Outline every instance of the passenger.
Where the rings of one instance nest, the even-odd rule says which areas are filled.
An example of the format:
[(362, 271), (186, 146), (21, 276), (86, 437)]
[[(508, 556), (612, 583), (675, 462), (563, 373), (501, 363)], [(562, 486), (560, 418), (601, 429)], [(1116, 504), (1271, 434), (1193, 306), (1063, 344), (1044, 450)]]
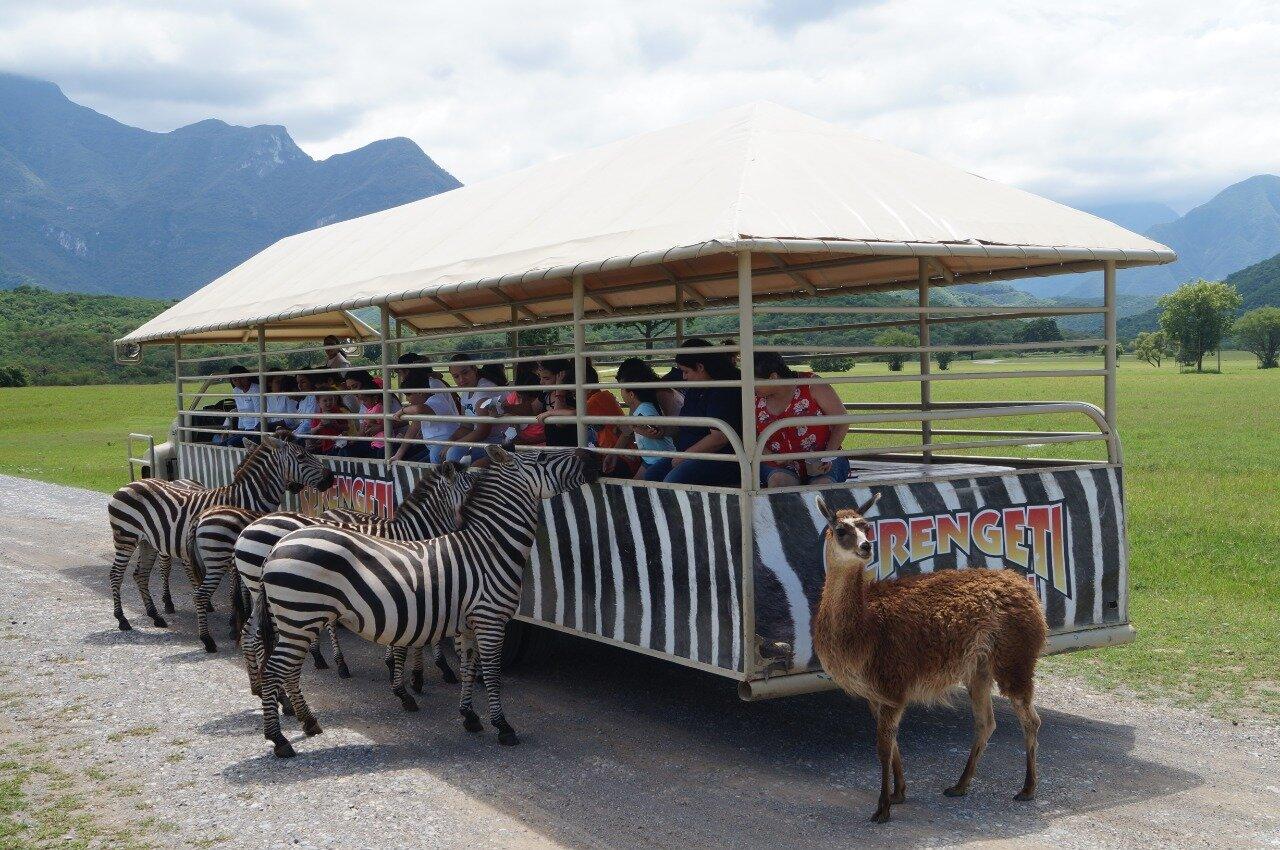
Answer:
[(295, 378), (289, 375), (273, 375), (268, 378), (268, 394), (266, 400), (267, 426), (269, 430), (276, 431), (283, 429), (289, 429), (298, 420), (276, 416), (272, 414), (291, 413), (298, 412), (298, 401), (289, 394), (296, 393), (298, 388)]
[[(761, 486), (765, 488), (843, 482), (849, 477), (850, 465), (847, 457), (837, 455), (849, 430), (849, 424), (813, 425), (781, 428), (771, 436), (763, 452), (769, 454), (785, 454), (816, 451), (830, 451), (832, 456), (807, 460), (775, 461), (761, 464)], [(771, 380), (798, 378), (813, 379), (807, 384), (757, 387), (756, 393), (756, 430), (759, 435), (771, 424), (781, 419), (817, 416), (843, 416), (846, 412), (844, 405), (830, 384), (823, 382), (812, 372), (797, 373), (788, 367), (778, 352), (761, 352), (754, 355), (756, 380)]]
[(330, 418), (335, 414), (348, 414), (352, 412), (342, 403), (342, 396), (335, 394), (318, 396), (318, 416), (310, 420), (308, 432), (311, 438), (308, 442), (309, 450), (318, 454), (344, 456), (349, 442), (346, 438), (354, 434), (354, 419)]
[[(502, 430), (483, 421), (488, 418), (502, 415), (502, 391), (494, 390), (495, 384), (493, 380), (483, 376), (467, 354), (461, 352), (454, 355), (451, 361), (450, 372), (456, 387), (469, 391), (457, 394), (461, 415), (477, 418), (475, 423), (463, 423), (455, 428), (449, 439), (460, 442), (487, 443), (502, 443), (504, 436)], [(487, 456), (484, 446), (452, 446), (446, 453), (446, 459), (458, 462), (468, 458), (479, 465), (485, 465)]]
[[(545, 408), (542, 393), (535, 391), (513, 391), (507, 393), (504, 399), (504, 409), (508, 415), (537, 417)], [(519, 427), (514, 436), (515, 443), (522, 445), (545, 445), (546, 441), (545, 427), (540, 421)], [(540, 383), (537, 367), (533, 362), (525, 361), (516, 363), (513, 368), (515, 386), (533, 386)]]
[[(258, 416), (246, 416), (242, 414), (259, 414), (261, 410), (261, 399), (258, 382), (250, 375), (249, 370), (236, 364), (227, 371), (232, 376), (230, 380), (235, 407), (240, 416), (226, 419), (223, 424), (224, 429), (234, 429), (242, 433), (216, 435), (214, 442), (226, 446), (236, 447), (243, 446), (245, 433), (253, 434), (259, 431), (260, 421)], [(208, 389), (208, 381), (201, 390)]]
[[(607, 389), (588, 390), (586, 412), (586, 416), (622, 417), (626, 414), (615, 395)], [(621, 424), (602, 424), (593, 428), (594, 438), (593, 445), (602, 448), (615, 448), (621, 436)], [(600, 375), (588, 359), (586, 365), (586, 384), (600, 384)], [(632, 457), (609, 455), (609, 457), (618, 457), (627, 462), (633, 475), (638, 467)]]
[[(544, 425), (547, 446), (572, 447), (577, 445), (576, 425), (572, 424), (547, 424), (546, 419), (553, 416), (573, 416), (576, 409), (575, 392), (571, 389), (553, 389), (546, 392), (544, 398), (544, 411), (538, 415), (538, 421)], [(553, 358), (539, 362), (537, 372), (540, 382), (546, 386), (564, 385), (574, 385), (576, 372), (573, 359), (564, 358)]]
[(312, 374), (308, 372), (302, 372), (297, 375), (295, 379), (297, 389), (303, 396), (297, 400), (296, 413), (307, 415), (311, 418), (291, 419), (277, 429), (278, 436), (304, 438), (310, 436), (314, 416), (319, 410), (319, 397), (315, 394), (315, 390), (327, 388), (317, 385)]
[[(638, 424), (623, 426), (618, 447), (654, 451), (675, 451), (673, 436), (676, 429), (672, 427), (650, 426)], [(664, 415), (660, 406), (662, 389), (642, 386), (623, 387), (622, 395), (633, 417), (651, 417)], [(656, 381), (657, 377), (650, 366), (637, 358), (631, 358), (620, 365), (618, 372), (618, 382), (641, 384)], [(649, 467), (664, 459), (655, 455), (641, 455), (638, 470), (632, 466), (632, 477), (647, 477), (645, 473)], [(618, 460), (623, 456), (607, 456), (602, 463), (605, 473), (612, 473), (619, 468)]]
[[(338, 337), (330, 335), (324, 338), (323, 343), (326, 357), (325, 368), (338, 371), (328, 372), (328, 376), (340, 389), (346, 378), (346, 370), (353, 365), (342, 350)], [(356, 411), (359, 407), (359, 397), (352, 395), (343, 395), (343, 403), (349, 410)]]
[[(681, 380), (682, 376), (678, 367), (673, 367), (671, 373), (676, 374), (673, 379), (670, 374), (660, 377), (650, 364), (635, 356), (625, 360), (620, 364), (617, 373), (617, 383), (636, 383), (668, 382)], [(675, 389), (665, 387), (657, 390), (658, 396), (658, 406), (662, 416), (678, 416), (684, 400), (683, 394)]]
[[(678, 458), (667, 458), (648, 466), (644, 476), (651, 481), (661, 480), (669, 483), (738, 486), (741, 481), (737, 462)], [(740, 435), (742, 431), (741, 387), (690, 387), (685, 393), (680, 416), (722, 419), (732, 430)], [(727, 352), (682, 352), (676, 356), (676, 363), (685, 382), (725, 381), (740, 380), (740, 375)], [(691, 425), (679, 427), (675, 436), (676, 449), (685, 452), (733, 454), (727, 437), (718, 429)], [(683, 343), (681, 349), (713, 348), (712, 344), (702, 338), (692, 338)]]
[(380, 389), (369, 372), (362, 369), (353, 369), (347, 371), (344, 383), (346, 388), (359, 396), (359, 412), (363, 418), (358, 421), (357, 436), (372, 438), (371, 440), (355, 440), (351, 441), (346, 453), (348, 457), (373, 459), (383, 457), (385, 442), (384, 426), (382, 415), (383, 407)]
[[(407, 404), (391, 418), (398, 422), (409, 416), (431, 415), (444, 416), (459, 416), (454, 396), (447, 392), (431, 392), (433, 380), (424, 371), (410, 374), (400, 388), (406, 392)], [(449, 440), (459, 425), (455, 422), (411, 420), (404, 434), (405, 440)], [(403, 460), (428, 463), (440, 463), (449, 447), (445, 445), (419, 444), (401, 442), (391, 462)]]

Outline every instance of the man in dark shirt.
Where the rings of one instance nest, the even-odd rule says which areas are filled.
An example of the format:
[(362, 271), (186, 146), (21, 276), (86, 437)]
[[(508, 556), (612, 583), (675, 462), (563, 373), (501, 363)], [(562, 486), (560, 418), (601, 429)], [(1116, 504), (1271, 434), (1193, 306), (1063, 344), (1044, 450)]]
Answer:
[[(675, 458), (662, 460), (649, 466), (644, 473), (647, 480), (674, 483), (725, 486), (738, 486), (740, 481), (739, 467), (736, 461)], [(680, 416), (723, 419), (737, 435), (742, 433), (741, 389), (737, 387), (692, 387), (685, 391)], [(683, 352), (675, 358), (683, 380), (691, 382), (740, 380), (740, 374), (733, 364), (731, 354), (714, 352)], [(678, 428), (675, 440), (676, 450), (700, 453), (734, 455), (728, 439), (720, 429), (689, 425)], [(702, 339), (689, 339), (680, 347), (694, 349), (711, 348), (712, 344)]]

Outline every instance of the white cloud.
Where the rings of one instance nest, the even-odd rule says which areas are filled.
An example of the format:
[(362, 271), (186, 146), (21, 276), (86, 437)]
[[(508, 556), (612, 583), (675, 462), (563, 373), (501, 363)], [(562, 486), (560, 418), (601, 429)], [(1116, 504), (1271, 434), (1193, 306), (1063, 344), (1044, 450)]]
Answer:
[(1061, 0), (1053, 4), (895, 0), (881, 3), (787, 2), (724, 3), (695, 0), (635, 2), (475, 3), (290, 2), (174, 3), (162, 9), (145, 2), (57, 4), (12, 0), (0, 8), (0, 67), (54, 80), (74, 99), (126, 122), (162, 131), (211, 116), (237, 123), (284, 123), (311, 154), (322, 157), (388, 136), (409, 135), (444, 166), (469, 182), (582, 148), (759, 98), (777, 101), (1003, 181), (1067, 200), (1153, 199), (1184, 205), (1249, 174), (1279, 169), (1280, 13), (1273, 3)]

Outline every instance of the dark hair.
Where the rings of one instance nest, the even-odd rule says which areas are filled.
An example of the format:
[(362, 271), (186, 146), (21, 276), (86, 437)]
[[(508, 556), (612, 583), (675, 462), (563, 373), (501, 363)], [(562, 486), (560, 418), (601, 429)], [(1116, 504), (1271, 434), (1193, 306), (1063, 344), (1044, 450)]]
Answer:
[(323, 338), (322, 345), (328, 347), (338, 346), (340, 342), (338, 337), (334, 335), (328, 335)]
[(469, 353), (464, 351), (459, 351), (450, 357), (450, 362), (454, 363), (471, 365), (473, 359)]
[(281, 384), (280, 392), (291, 393), (297, 392), (297, 383), (294, 375), (274, 375), (270, 377), (280, 380)]
[(433, 376), (430, 370), (412, 370), (400, 385), (400, 390), (410, 392), (429, 389), (431, 380)]
[(575, 379), (576, 373), (574, 360), (566, 358), (554, 358), (540, 361), (537, 366), (550, 373), (555, 374), (561, 372), (566, 372), (566, 379), (565, 383), (570, 384), (575, 383)]
[(618, 367), (616, 378), (618, 383), (629, 385), (624, 388), (631, 391), (643, 402), (651, 403), (661, 411), (658, 399), (658, 388), (638, 386), (642, 384), (656, 382), (661, 380), (650, 364), (637, 357), (632, 357), (624, 360)]
[(490, 380), (496, 386), (506, 386), (508, 383), (505, 368), (502, 364), (490, 363), (482, 366), (478, 369), (479, 377)]
[(345, 372), (344, 378), (348, 380), (353, 380), (357, 382), (362, 390), (377, 389), (378, 387), (372, 376), (368, 370), (358, 369), (353, 369)]
[(598, 372), (589, 359), (585, 359), (585, 383), (591, 384), (600, 383), (600, 377)]
[(421, 355), (415, 352), (410, 351), (400, 355), (397, 361), (397, 364), (402, 365), (425, 362), (425, 358)]
[[(540, 382), (536, 372), (536, 363), (531, 361), (522, 361), (513, 364), (513, 384), (517, 386), (535, 386)], [(517, 391), (522, 399), (532, 396), (537, 397), (541, 393), (537, 391)]]
[(776, 375), (782, 378), (792, 378), (796, 376), (795, 372), (789, 368), (779, 352), (768, 351), (755, 353), (753, 358), (754, 364), (754, 374), (757, 379), (766, 379), (771, 375)]
[(228, 374), (237, 376), (242, 375), (249, 375), (250, 373), (246, 367), (239, 365), (233, 365), (228, 370)]
[[(706, 371), (712, 380), (734, 380), (740, 377), (738, 369), (734, 367), (732, 355), (714, 352), (698, 353), (700, 352), (688, 353), (682, 352), (675, 357), (676, 364), (687, 368), (696, 368), (700, 363)], [(681, 344), (680, 348), (712, 348), (712, 343), (702, 338), (692, 338)]]

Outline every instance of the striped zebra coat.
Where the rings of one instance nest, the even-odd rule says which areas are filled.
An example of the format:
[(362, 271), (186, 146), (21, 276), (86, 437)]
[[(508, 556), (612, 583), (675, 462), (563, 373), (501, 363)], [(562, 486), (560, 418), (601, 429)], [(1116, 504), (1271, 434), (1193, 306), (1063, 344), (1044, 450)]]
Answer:
[[(254, 518), (246, 522), (236, 512), (222, 509), (202, 519), (199, 545), (200, 556), (209, 571), (213, 559), (233, 562), (241, 582), (256, 608), (260, 603), (259, 589), (263, 564), (279, 540), (297, 529), (321, 526), (345, 529), (392, 540), (425, 540), (456, 530), (460, 507), (477, 479), (478, 473), (467, 473), (461, 465), (448, 462), (427, 469), (390, 521), (344, 511), (327, 512), (320, 519), (288, 511)], [(261, 669), (265, 656), (260, 611), (249, 615), (242, 633), (241, 645), (253, 693), (260, 694)], [(328, 628), (338, 674), (346, 679), (350, 674), (342, 654), (335, 628)], [(436, 645), (435, 661), (447, 681), (457, 681)], [(421, 691), (421, 661), (419, 657), (415, 677), (415, 689)]]
[(125, 485), (112, 495), (107, 504), (115, 551), (111, 572), (111, 583), (114, 613), (121, 631), (132, 629), (121, 608), (121, 586), (129, 563), (137, 551), (138, 563), (134, 576), (149, 617), (158, 628), (168, 625), (157, 611), (149, 589), (149, 575), (158, 557), (180, 558), (191, 566), (194, 558), (184, 549), (190, 538), (190, 525), (210, 506), (226, 504), (263, 512), (278, 509), (286, 489), (296, 493), (308, 485), (322, 491), (333, 485), (333, 472), (299, 445), (264, 435), (263, 442), (256, 445), (245, 439), (253, 448), (235, 471), (231, 484), (213, 489), (194, 489), (187, 483), (174, 484), (148, 478)]
[(460, 709), (467, 732), (483, 729), (472, 706), (477, 650), (489, 701), (489, 718), (504, 745), (518, 744), (516, 733), (503, 715), (500, 694), (500, 663), (505, 627), (518, 606), (523, 577), (539, 524), (541, 500), (597, 479), (599, 471), (598, 457), (582, 449), (515, 455), (496, 445), (487, 448), (491, 460), (462, 507), (461, 529), (425, 542), (391, 542), (339, 529), (319, 527), (294, 531), (277, 544), (263, 567), (261, 592), (278, 638), (264, 669), (261, 691), (265, 734), (278, 758), (296, 754), (281, 732), (276, 705), (282, 687), (308, 736), (322, 731), (299, 689), (299, 676), (305, 653), (322, 628), (335, 621), (368, 640), (393, 647), (418, 647), (450, 637), (460, 637), (463, 685)]

